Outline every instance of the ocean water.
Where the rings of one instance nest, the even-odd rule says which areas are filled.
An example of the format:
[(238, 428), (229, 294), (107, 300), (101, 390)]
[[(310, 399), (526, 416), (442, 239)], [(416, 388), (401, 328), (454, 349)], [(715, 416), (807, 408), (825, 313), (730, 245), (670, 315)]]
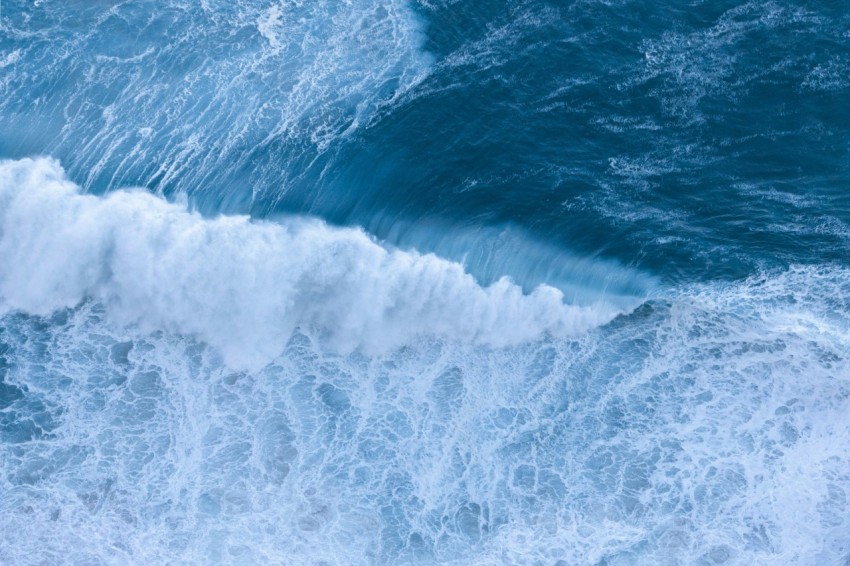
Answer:
[(0, 564), (494, 564), (575, 565), (850, 564), (850, 5), (837, 1), (421, 0), (0, 0)]

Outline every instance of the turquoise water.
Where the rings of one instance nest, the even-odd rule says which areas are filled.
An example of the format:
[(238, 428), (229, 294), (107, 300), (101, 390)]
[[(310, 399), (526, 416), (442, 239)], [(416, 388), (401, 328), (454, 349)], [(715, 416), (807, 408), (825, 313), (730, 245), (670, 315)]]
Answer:
[(3, 0), (0, 33), (0, 555), (0, 563), (111, 563), (842, 564), (850, 560), (850, 196), (850, 12), (839, 2), (555, 2), (191, 0), (119, 2)]

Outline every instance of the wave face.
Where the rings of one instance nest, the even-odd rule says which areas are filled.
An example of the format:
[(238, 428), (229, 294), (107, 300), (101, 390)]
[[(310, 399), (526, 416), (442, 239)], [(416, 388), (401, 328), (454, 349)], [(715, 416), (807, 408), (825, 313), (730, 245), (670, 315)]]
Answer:
[(724, 0), (706, 3), (468, 1), (460, 0), (137, 0), (0, 0), (0, 564), (282, 563), (287, 564), (846, 564), (850, 554), (850, 119), (850, 15), (833, 3)]

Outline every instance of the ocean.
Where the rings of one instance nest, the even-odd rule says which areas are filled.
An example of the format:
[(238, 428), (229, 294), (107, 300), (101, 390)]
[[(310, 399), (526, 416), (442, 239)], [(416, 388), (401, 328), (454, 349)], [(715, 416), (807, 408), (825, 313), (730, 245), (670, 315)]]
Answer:
[(0, 0), (0, 564), (211, 564), (850, 565), (850, 5), (841, 1), (690, 0)]

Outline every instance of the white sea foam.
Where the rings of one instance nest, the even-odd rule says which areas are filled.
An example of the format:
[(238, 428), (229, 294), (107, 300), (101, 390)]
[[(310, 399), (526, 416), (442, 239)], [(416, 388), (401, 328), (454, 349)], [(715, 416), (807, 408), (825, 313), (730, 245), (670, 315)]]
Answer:
[(19, 314), (0, 316), (0, 401), (0, 563), (193, 563), (706, 564), (843, 564), (850, 554), (850, 429), (846, 417), (850, 408), (850, 271), (836, 267), (796, 267), (735, 283), (686, 286), (597, 331), (567, 340), (546, 339), (495, 350), (443, 340), (417, 340), (384, 356), (334, 355), (297, 331), (281, 356), (257, 373), (232, 372), (223, 367), (212, 349), (180, 335), (107, 325), (103, 307), (90, 302), (47, 319)]
[(561, 291), (543, 284), (528, 295), (506, 278), (483, 288), (457, 264), (429, 255), (384, 248), (359, 230), (332, 228), (317, 220), (291, 219), (281, 223), (253, 222), (244, 216), (207, 219), (142, 191), (118, 191), (103, 197), (79, 194), (79, 187), (66, 179), (58, 163), (49, 159), (25, 160), (0, 164), (0, 262), (5, 266), (0, 275), (1, 309), (44, 315), (91, 299), (105, 305), (112, 320), (120, 324), (192, 335), (218, 348), (231, 366), (258, 369), (279, 354), (296, 327), (316, 335), (336, 351), (383, 351), (406, 344), (418, 336), (435, 336), (494, 346), (514, 344), (550, 333), (562, 336), (584, 331), (609, 321), (621, 311), (605, 303), (583, 306), (565, 305)]

